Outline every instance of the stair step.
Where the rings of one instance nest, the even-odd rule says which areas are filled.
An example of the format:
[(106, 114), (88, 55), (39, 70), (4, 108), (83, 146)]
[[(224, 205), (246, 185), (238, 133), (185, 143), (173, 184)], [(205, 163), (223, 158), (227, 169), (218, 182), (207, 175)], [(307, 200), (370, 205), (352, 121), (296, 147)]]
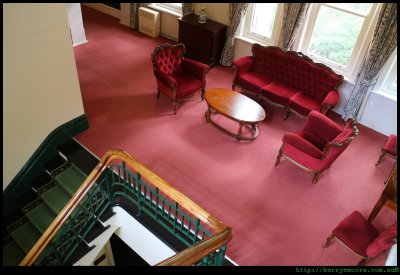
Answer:
[(9, 243), (8, 244), (3, 246), (3, 266), (17, 266), (22, 260), (25, 256), (25, 253), (20, 247), (15, 240), (14, 240)]
[(101, 223), (97, 222), (93, 225), (93, 226), (88, 234), (84, 238), (87, 243), (90, 243), (100, 235), (107, 230), (110, 226), (111, 225), (103, 226)]
[(54, 179), (47, 173), (45, 173), (37, 177), (31, 181), (31, 185), (33, 190), (37, 192), (35, 193), (40, 193), (39, 190), (41, 190), (44, 186), (48, 185), (54, 181)]
[(70, 265), (71, 266), (85, 255), (95, 248), (95, 245), (89, 246), (84, 242), (80, 242), (77, 248), (67, 261), (66, 265)]
[(17, 200), (16, 198), (16, 203), (17, 207), (21, 208), (21, 209), (31, 204), (35, 201), (39, 199), (37, 193), (32, 190), (29, 190), (28, 192), (19, 196)]
[(87, 175), (85, 174), (78, 168), (73, 164), (72, 165), (63, 171), (58, 174), (55, 178), (56, 180), (71, 196), (75, 194), (76, 190), (80, 187), (87, 177)]
[(90, 153), (76, 141), (72, 139), (72, 140), (68, 141), (62, 145), (58, 147), (59, 153), (67, 158), (71, 162), (75, 164), (80, 170), (89, 175), (99, 162), (99, 159)]
[(28, 253), (37, 241), (41, 236), (40, 232), (39, 232), (31, 222), (28, 222), (11, 232), (11, 235), (15, 240), (20, 247), (27, 253)]
[(56, 214), (43, 202), (25, 214), (28, 218), (42, 234), (43, 233), (53, 221), (56, 218)]
[(47, 172), (52, 175), (57, 174), (61, 168), (68, 164), (68, 163), (65, 159), (60, 156), (57, 156), (57, 157), (48, 162), (44, 164), (44, 166)]
[(71, 197), (60, 185), (55, 185), (55, 186), (51, 188), (45, 192), (41, 194), (42, 199), (43, 199), (54, 212), (54, 213), (58, 214), (64, 207), (67, 204)]
[(3, 237), (9, 233), (10, 233), (9, 230), (4, 230), (7, 228), (18, 221), (22, 219), (24, 216), (20, 209), (13, 209), (12, 211), (5, 216), (3, 216)]

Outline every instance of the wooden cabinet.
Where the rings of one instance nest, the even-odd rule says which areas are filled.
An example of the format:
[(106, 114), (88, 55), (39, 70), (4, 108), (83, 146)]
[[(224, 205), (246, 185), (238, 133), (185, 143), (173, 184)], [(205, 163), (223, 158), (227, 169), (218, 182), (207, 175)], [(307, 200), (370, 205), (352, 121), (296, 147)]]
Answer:
[(179, 42), (185, 44), (185, 56), (199, 61), (212, 66), (219, 62), (220, 57), (223, 49), (226, 37), (227, 26), (223, 24), (208, 19), (206, 23), (202, 24), (198, 23), (196, 14), (189, 14), (189, 15), (178, 18), (179, 24)]

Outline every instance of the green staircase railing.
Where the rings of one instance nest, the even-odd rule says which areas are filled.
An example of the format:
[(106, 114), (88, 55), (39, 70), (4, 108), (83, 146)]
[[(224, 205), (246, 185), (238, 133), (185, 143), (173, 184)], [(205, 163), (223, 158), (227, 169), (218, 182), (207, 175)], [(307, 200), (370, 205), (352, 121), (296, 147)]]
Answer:
[(222, 265), (224, 261), (227, 243), (232, 239), (231, 229), (208, 213), (203, 209), (122, 150), (112, 150), (107, 152), (96, 167), (83, 183), (19, 265), (31, 265), (39, 261), (40, 265), (61, 265), (65, 264), (104, 212), (112, 207), (121, 197), (127, 200), (136, 207), (137, 215), (146, 215), (155, 221), (184, 244), (187, 248), (159, 264), (160, 265)]

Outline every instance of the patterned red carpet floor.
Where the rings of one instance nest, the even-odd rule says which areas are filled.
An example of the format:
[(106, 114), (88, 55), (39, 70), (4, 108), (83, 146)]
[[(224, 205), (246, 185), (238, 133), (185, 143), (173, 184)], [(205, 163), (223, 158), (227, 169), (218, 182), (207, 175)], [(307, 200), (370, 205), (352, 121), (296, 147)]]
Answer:
[[(297, 266), (356, 265), (360, 259), (336, 242), (324, 250), (322, 245), (333, 228), (346, 216), (354, 210), (359, 210), (364, 216), (368, 216), (383, 189), (385, 181), (395, 161), (386, 157), (378, 167), (374, 165), (385, 142), (385, 136), (359, 124), (360, 134), (328, 171), (322, 172), (316, 185), (311, 184), (312, 175), (283, 158), (278, 168), (274, 164), (284, 133), (298, 131), (305, 121), (293, 115), (283, 121), (283, 110), (265, 106), (267, 117), (259, 126), (261, 135), (253, 141), (237, 141), (205, 122), (204, 113), (207, 107), (206, 102), (200, 100), (200, 95), (189, 101), (178, 105), (177, 114), (173, 116), (171, 101), (163, 95), (156, 99), (156, 82), (153, 74), (150, 54), (156, 46), (169, 40), (162, 38), (153, 39), (118, 23), (116, 19), (87, 8), (83, 7), (83, 19), (88, 42), (74, 48), (84, 107), (91, 128), (77, 136), (77, 140), (99, 157), (112, 148), (123, 149), (233, 229), (233, 239), (228, 245), (227, 256), (240, 265), (281, 266)], [(216, 66), (207, 74), (207, 88), (218, 87), (231, 88), (233, 72), (229, 67)], [(373, 223), (378, 229), (382, 229), (397, 218), (395, 213), (384, 207)], [(384, 265), (387, 255), (387, 251), (369, 263), (369, 265)], [(330, 113), (331, 117), (343, 125), (338, 114)]]

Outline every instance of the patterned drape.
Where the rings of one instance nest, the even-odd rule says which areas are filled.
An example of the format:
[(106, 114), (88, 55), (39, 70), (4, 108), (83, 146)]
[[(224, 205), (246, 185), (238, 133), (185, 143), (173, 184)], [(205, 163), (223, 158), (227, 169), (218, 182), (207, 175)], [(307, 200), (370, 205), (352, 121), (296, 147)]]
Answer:
[(130, 26), (131, 28), (136, 30), (139, 29), (139, 10), (138, 12), (140, 5), (141, 7), (141, 3), (131, 3), (130, 21)]
[(226, 41), (224, 47), (223, 51), (221, 56), (220, 63), (225, 66), (231, 66), (233, 60), (234, 54), (234, 50), (235, 36), (239, 25), (247, 9), (249, 3), (229, 3), (230, 15), (229, 13), (230, 19), (230, 23), (227, 29)]
[(349, 117), (356, 120), (361, 106), (364, 99), (365, 98), (370, 87), (374, 85), (378, 76), (380, 70), (386, 62), (397, 45), (397, 3), (384, 3), (380, 12), (378, 20), (368, 54), (365, 59), (358, 79), (346, 105), (344, 113), (342, 117), (346, 122)]
[(281, 31), (278, 46), (285, 50), (290, 50), (297, 36), (302, 25), (305, 20), (308, 8), (311, 5), (308, 3), (284, 3), (284, 9), (282, 30)]
[(183, 16), (190, 14), (194, 12), (194, 3), (182, 3), (182, 12)]

